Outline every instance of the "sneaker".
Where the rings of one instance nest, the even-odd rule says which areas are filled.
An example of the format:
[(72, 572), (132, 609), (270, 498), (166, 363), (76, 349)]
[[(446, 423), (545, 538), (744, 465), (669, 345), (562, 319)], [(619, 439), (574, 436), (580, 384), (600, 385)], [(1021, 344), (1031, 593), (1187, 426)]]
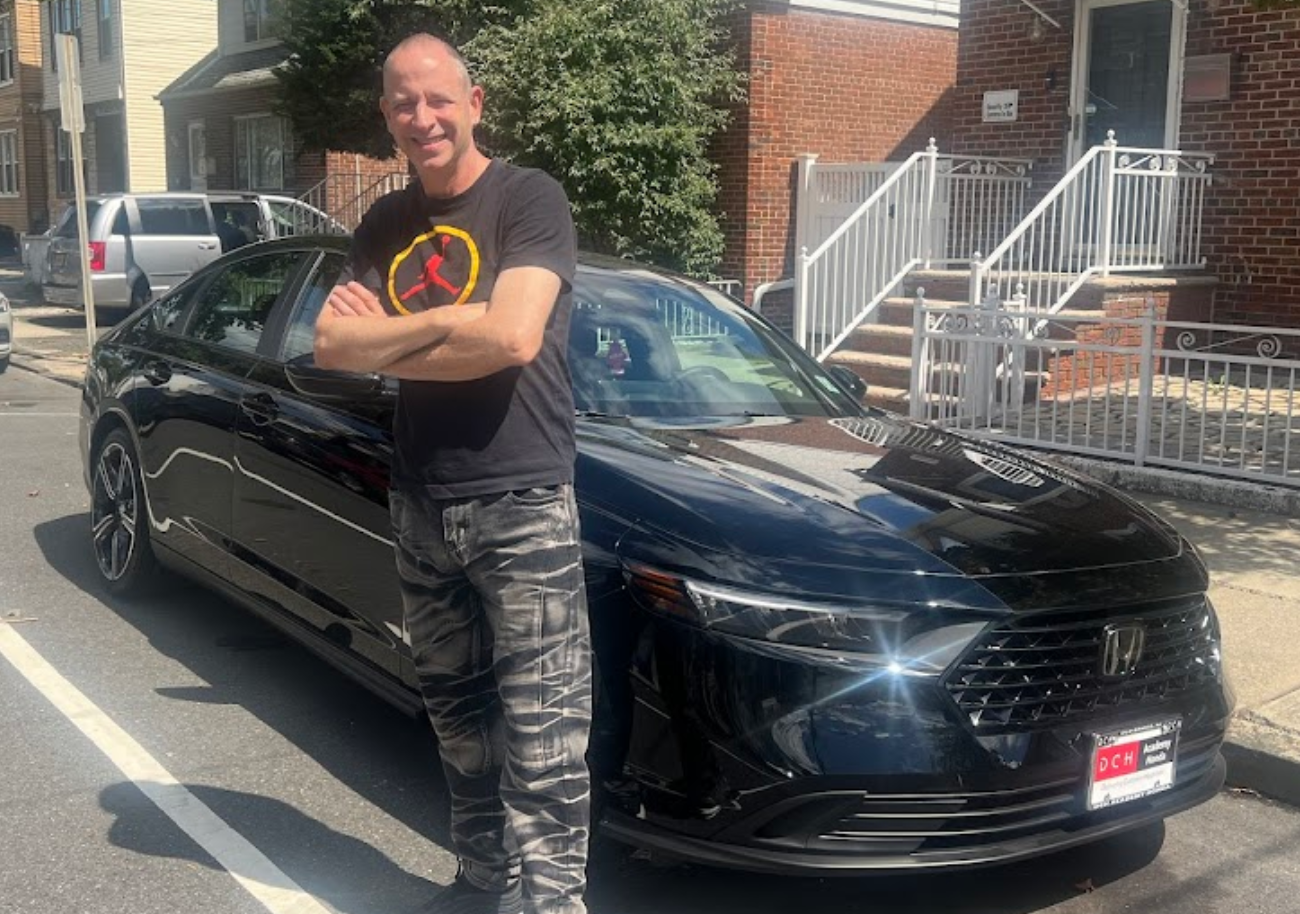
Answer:
[(502, 893), (479, 889), (458, 875), (451, 885), (438, 894), (433, 903), (427, 910), (427, 914), (523, 914), (524, 907), (521, 883), (517, 881)]

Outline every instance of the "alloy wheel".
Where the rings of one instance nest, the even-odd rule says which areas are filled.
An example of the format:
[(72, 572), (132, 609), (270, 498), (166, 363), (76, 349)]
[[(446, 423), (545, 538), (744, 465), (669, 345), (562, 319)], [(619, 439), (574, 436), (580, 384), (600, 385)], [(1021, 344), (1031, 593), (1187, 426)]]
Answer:
[(139, 499), (133, 460), (126, 448), (112, 440), (100, 453), (95, 469), (92, 510), (92, 537), (96, 559), (101, 572), (108, 581), (116, 582), (126, 574), (136, 549)]

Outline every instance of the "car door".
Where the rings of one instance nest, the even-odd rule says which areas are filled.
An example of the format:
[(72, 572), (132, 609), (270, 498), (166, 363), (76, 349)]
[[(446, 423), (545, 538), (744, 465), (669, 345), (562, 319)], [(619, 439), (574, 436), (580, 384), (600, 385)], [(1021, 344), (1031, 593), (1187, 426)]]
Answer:
[(271, 304), (257, 299), (252, 293), (265, 291), (249, 281), (292, 270), (295, 260), (273, 257), (246, 257), (201, 275), (154, 304), (147, 318), (149, 328), (139, 347), (145, 351), (129, 405), (135, 418), (152, 533), (157, 541), (183, 557), (226, 577), (233, 493), (234, 439), (238, 409)]
[(135, 264), (146, 276), (151, 293), (156, 296), (162, 294), (202, 267), (218, 258), (222, 254), (220, 239), (216, 232), (206, 200), (200, 196), (159, 195), (134, 197), (139, 232), (133, 234), (131, 250)]
[(315, 318), (344, 265), (342, 252), (322, 253), (292, 308), (287, 308), (276, 340), (250, 375), (251, 386), (241, 405), (236, 446), (234, 529), (241, 585), (289, 609), (328, 638), (393, 676), (408, 673), (404, 658), (401, 602), (397, 584), (387, 497), (392, 448), (391, 423), (394, 397), (381, 393), (351, 401), (330, 401), (298, 393), (290, 382), (285, 365), (292, 359), (311, 359)]

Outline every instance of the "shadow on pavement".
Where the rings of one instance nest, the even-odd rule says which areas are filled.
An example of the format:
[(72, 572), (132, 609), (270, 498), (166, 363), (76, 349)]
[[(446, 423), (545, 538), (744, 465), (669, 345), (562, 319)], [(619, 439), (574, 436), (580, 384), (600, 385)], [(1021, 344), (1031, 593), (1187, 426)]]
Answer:
[[(185, 785), (188, 791), (240, 835), (258, 835), (258, 845), (274, 847), (275, 865), (310, 895), (324, 901), (343, 914), (406, 914), (425, 909), (441, 888), (412, 874), (364, 841), (339, 832), (279, 800), (211, 787)], [(133, 783), (121, 782), (100, 792), (100, 806), (114, 818), (107, 836), (113, 845), (142, 855), (189, 860), (214, 869), (223, 867), (191, 841)], [(234, 875), (254, 878), (256, 874), (233, 871)]]
[[(158, 596), (128, 602), (105, 595), (90, 552), (87, 515), (72, 515), (37, 526), (34, 535), (50, 566), (146, 636), (155, 649), (183, 664), (209, 685), (157, 690), (163, 696), (180, 701), (238, 705), (258, 717), (381, 811), (441, 847), (448, 847), (446, 798), (431, 730), (394, 710), (254, 616), (203, 589), (172, 576)], [(1140, 871), (1155, 861), (1165, 838), (1162, 823), (1083, 848), (1011, 866), (926, 876), (803, 878), (742, 874), (633, 853), (610, 841), (596, 840), (592, 853), (589, 897), (592, 914), (785, 914), (803, 909), (837, 913), (940, 912), (947, 914), (1025, 914), (1047, 908)], [(365, 842), (340, 833), (275, 799), (193, 785), (190, 790), (240, 833), (258, 835), (256, 844), (307, 890), (346, 913), (409, 912), (431, 898), (436, 886), (407, 872)], [(184, 857), (214, 868), (216, 863), (189, 841), (160, 839), (155, 817), (162, 815), (132, 785), (120, 784), (103, 792), (102, 805), (117, 817), (109, 836), (115, 844), (144, 854)]]

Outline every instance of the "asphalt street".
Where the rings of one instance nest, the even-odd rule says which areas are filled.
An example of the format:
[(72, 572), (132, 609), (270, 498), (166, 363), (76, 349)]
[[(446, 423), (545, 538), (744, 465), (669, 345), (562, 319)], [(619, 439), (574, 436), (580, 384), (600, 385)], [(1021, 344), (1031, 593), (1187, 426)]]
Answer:
[[(248, 860), (260, 859), (299, 890), (297, 911), (320, 910), (349, 914), (415, 914), (455, 874), (445, 832), (446, 800), (428, 727), (400, 715), (251, 615), (187, 582), (169, 578), (149, 599), (114, 600), (99, 587), (89, 545), (88, 508), (77, 445), (77, 390), (13, 366), (0, 384), (0, 645), (22, 645), (58, 673), (67, 688), (34, 684), (31, 671), (0, 653), (0, 912), (7, 914), (267, 914)], [(744, 875), (646, 858), (599, 841), (591, 869), (593, 914), (856, 914), (860, 912), (1063, 912), (1295, 912), (1300, 889), (1300, 811), (1227, 792), (1212, 802), (1166, 823), (1091, 847), (1006, 868), (920, 878), (817, 880)], [(193, 838), (177, 821), (197, 808), (214, 813), (219, 827)], [(102, 747), (127, 745), (149, 765), (127, 774)], [(55, 699), (74, 691), (87, 704), (70, 718)], [(121, 730), (110, 740), (106, 722)]]

